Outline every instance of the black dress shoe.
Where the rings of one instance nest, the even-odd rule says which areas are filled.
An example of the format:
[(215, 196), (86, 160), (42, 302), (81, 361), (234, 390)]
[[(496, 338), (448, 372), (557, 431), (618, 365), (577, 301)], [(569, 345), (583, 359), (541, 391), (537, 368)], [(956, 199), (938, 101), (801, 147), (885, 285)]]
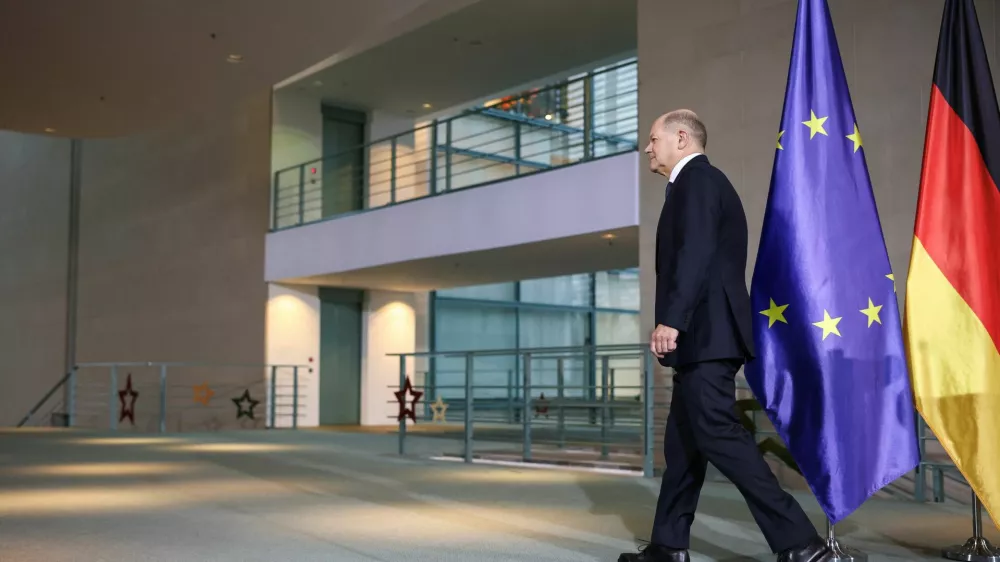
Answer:
[(647, 545), (640, 549), (640, 553), (624, 553), (620, 555), (618, 562), (690, 562), (689, 554), (687, 550), (681, 550), (671, 549), (654, 545)]
[(832, 557), (832, 553), (824, 540), (817, 536), (813, 539), (804, 547), (794, 548), (786, 550), (779, 554), (777, 560), (779, 562), (823, 562), (828, 560)]

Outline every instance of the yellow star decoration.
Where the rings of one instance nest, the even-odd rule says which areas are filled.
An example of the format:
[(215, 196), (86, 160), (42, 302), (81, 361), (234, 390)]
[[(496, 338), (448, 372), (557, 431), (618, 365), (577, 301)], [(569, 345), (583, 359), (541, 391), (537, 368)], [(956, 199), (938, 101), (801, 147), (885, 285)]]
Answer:
[(861, 136), (857, 125), (855, 122), (854, 127), (854, 133), (845, 137), (849, 139), (854, 142), (854, 152), (856, 153), (863, 145)]
[(868, 300), (868, 308), (860, 311), (868, 317), (868, 327), (870, 328), (875, 321), (881, 324), (879, 313), (882, 307), (882, 305), (875, 306), (870, 297)]
[(195, 403), (199, 403), (208, 407), (210, 401), (214, 395), (214, 392), (207, 383), (205, 383), (193, 387), (193, 400)]
[(440, 396), (438, 396), (435, 402), (431, 406), (431, 410), (433, 414), (432, 422), (446, 422), (445, 414), (449, 405), (445, 404)]
[(834, 334), (842, 337), (837, 326), (843, 317), (831, 318), (828, 312), (824, 309), (824, 320), (818, 322), (814, 322), (813, 325), (823, 329), (823, 341), (831, 334)]
[(894, 293), (896, 292), (896, 288), (894, 278), (894, 274), (891, 273), (886, 275), (886, 278), (893, 281), (893, 285)]
[(768, 327), (772, 327), (775, 322), (779, 321), (787, 324), (787, 321), (782, 313), (788, 308), (789, 304), (778, 306), (773, 299), (769, 299), (770, 303), (769, 309), (760, 312), (760, 314), (767, 316), (769, 320)]
[(811, 110), (811, 120), (802, 122), (803, 124), (810, 128), (810, 140), (818, 133), (829, 136), (828, 135), (823, 126), (828, 117), (824, 117), (820, 118), (816, 116), (815, 112)]
[(781, 137), (784, 135), (785, 131), (783, 130), (779, 132), (777, 139), (777, 149), (782, 150), (783, 150), (783, 147), (780, 142)]

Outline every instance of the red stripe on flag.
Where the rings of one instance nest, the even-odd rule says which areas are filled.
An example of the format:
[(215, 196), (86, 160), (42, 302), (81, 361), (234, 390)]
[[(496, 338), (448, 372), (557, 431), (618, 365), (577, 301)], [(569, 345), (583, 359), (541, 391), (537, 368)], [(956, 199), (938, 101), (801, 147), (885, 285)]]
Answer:
[(1000, 194), (988, 170), (976, 140), (967, 126), (945, 99), (935, 85), (932, 89), (916, 220), (915, 233), (932, 259), (985, 326), (995, 345), (1000, 348), (1000, 270), (1000, 207)]

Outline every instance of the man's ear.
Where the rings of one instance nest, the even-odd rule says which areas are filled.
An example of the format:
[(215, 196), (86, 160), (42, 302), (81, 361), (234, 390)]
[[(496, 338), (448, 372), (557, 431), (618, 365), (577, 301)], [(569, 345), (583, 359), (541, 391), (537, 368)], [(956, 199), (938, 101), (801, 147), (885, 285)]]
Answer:
[(691, 140), (689, 135), (687, 131), (682, 129), (677, 130), (678, 144), (678, 148), (682, 150), (688, 146)]

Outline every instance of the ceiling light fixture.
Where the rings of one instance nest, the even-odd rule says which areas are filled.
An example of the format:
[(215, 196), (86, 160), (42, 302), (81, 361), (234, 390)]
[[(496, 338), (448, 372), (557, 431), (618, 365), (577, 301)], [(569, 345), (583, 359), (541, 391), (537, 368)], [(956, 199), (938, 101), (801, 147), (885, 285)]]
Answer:
[(553, 118), (553, 115), (551, 114), (546, 114), (545, 116), (545, 120), (549, 120), (550, 122)]
[(424, 103), (423, 106), (424, 109), (431, 109), (432, 107), (433, 106), (429, 103)]
[(612, 240), (616, 238), (616, 234), (612, 233), (606, 233), (601, 235), (601, 239), (602, 238), (606, 240)]
[(48, 127), (43, 130), (47, 133), (52, 133), (56, 132), (56, 129), (49, 127)]
[(236, 64), (243, 62), (243, 56), (238, 54), (230, 54), (227, 58), (227, 62), (231, 63)]

